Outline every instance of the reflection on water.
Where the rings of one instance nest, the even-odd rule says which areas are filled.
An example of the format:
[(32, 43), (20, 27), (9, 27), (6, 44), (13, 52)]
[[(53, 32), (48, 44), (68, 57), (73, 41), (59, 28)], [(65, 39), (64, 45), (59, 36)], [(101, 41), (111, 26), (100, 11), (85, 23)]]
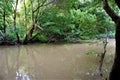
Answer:
[[(90, 44), (86, 43), (86, 44), (47, 44), (36, 44), (20, 46), (0, 46), (0, 80), (97, 80), (99, 76), (98, 73), (99, 58), (95, 55), (86, 55), (85, 53), (89, 50), (96, 50), (102, 52), (103, 48), (103, 45), (99, 44)], [(110, 65), (111, 58), (113, 59), (113, 57), (110, 57), (114, 52), (114, 42), (112, 39), (110, 43), (108, 46), (108, 53), (105, 60), (105, 64), (103, 70), (104, 68), (104, 73), (109, 73), (106, 66), (112, 65), (111, 63)]]
[(30, 80), (29, 75), (24, 73), (20, 71), (16, 71), (16, 80)]

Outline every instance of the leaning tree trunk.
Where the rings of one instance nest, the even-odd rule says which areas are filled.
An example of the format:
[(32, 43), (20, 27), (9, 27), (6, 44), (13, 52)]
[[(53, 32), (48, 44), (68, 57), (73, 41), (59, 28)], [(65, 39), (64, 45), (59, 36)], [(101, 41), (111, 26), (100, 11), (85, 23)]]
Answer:
[[(114, 63), (112, 69), (110, 73), (109, 80), (120, 80), (120, 17), (110, 8), (107, 0), (103, 0), (104, 6), (104, 8), (107, 13), (112, 19), (115, 23), (116, 25), (116, 36), (115, 34), (116, 42), (116, 49)], [(115, 0), (117, 4), (119, 8), (119, 5), (120, 2), (119, 1)], [(117, 2), (119, 2), (118, 4)]]

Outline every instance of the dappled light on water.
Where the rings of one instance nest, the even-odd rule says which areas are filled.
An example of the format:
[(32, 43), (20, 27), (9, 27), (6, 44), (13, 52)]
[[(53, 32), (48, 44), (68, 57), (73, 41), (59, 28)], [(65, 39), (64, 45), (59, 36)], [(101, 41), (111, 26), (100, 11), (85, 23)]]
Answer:
[(16, 79), (14, 80), (30, 80), (29, 75), (28, 76), (25, 72), (21, 71), (17, 70), (19, 71), (16, 71)]
[[(99, 56), (95, 54), (85, 54), (89, 51), (92, 50), (96, 52), (96, 51), (100, 54), (103, 50), (103, 44), (101, 43), (93, 43), (95, 44), (89, 43), (84, 43), (82, 44), (33, 44), (21, 46), (0, 46), (0, 80), (98, 80), (99, 76), (98, 67), (99, 69)], [(109, 43), (107, 49), (108, 50), (106, 55), (104, 64), (103, 71), (105, 74), (105, 76), (108, 76), (109, 70), (111, 66), (113, 61), (112, 62), (114, 51), (114, 40), (109, 40)]]

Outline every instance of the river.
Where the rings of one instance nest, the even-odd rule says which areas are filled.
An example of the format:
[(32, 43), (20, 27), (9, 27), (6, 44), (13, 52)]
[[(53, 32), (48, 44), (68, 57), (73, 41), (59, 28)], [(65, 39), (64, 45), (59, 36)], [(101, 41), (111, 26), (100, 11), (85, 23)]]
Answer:
[[(100, 41), (99, 43), (69, 43), (51, 44), (31, 44), (19, 46), (0, 46), (0, 80), (98, 80), (99, 74), (98, 70), (99, 66), (99, 61), (100, 59), (98, 55), (103, 52), (103, 45)], [(112, 39), (110, 39), (108, 44), (107, 47), (107, 51), (104, 64), (103, 71), (106, 77), (107, 76), (109, 75), (110, 69), (112, 65), (114, 56), (115, 49), (115, 41)], [(91, 52), (92, 53), (88, 55), (89, 52)]]

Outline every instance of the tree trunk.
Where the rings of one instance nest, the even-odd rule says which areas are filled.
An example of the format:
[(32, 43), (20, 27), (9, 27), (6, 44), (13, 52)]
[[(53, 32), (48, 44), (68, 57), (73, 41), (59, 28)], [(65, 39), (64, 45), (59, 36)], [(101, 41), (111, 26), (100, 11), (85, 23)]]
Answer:
[(23, 44), (27, 44), (27, 43), (32, 36), (33, 32), (35, 28), (34, 24), (32, 27), (26, 35), (24, 40), (23, 43)]
[[(120, 80), (120, 17), (109, 7), (108, 2), (107, 0), (103, 0), (104, 6), (104, 8), (107, 13), (112, 19), (115, 23), (116, 25), (116, 36), (115, 34), (116, 42), (116, 49), (114, 63), (112, 67), (112, 69), (110, 73), (109, 80)], [(119, 2), (116, 0), (115, 0), (115, 1)], [(119, 4), (118, 2), (117, 5)], [(119, 6), (118, 5), (118, 7), (119, 7)]]
[(24, 23), (25, 21), (24, 25), (26, 28), (26, 32), (27, 30), (27, 10), (25, 0), (23, 1), (25, 12), (24, 10), (25, 19)]
[(4, 7), (3, 20), (4, 32), (4, 41), (6, 41), (6, 12), (5, 7)]
[(35, 19), (33, 9), (33, 0), (30, 0), (31, 4), (32, 12), (32, 27), (29, 31), (25, 36), (25, 38), (23, 42), (23, 44), (27, 44), (27, 43), (32, 36), (33, 32), (35, 28)]
[(17, 39), (17, 43), (20, 43), (20, 40), (19, 35), (17, 31), (16, 24), (16, 16), (17, 12), (16, 14), (18, 4), (18, 0), (16, 0), (16, 3), (14, 11), (14, 29)]
[(116, 36), (115, 34), (116, 40), (116, 50), (114, 63), (110, 74), (109, 80), (120, 80), (120, 21), (119, 19), (118, 24), (116, 24)]

